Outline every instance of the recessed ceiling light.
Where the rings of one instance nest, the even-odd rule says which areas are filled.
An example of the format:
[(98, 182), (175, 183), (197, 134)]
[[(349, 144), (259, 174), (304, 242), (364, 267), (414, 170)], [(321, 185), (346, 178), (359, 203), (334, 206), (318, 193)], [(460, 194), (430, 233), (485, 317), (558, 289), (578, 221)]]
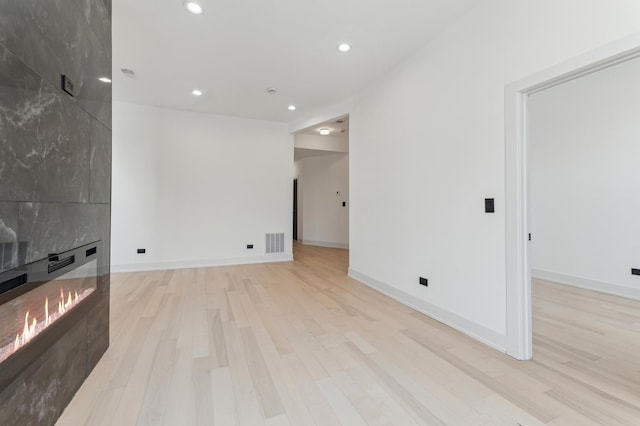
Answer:
[(324, 136), (330, 135), (331, 131), (330, 129), (326, 128), (321, 128), (323, 129), (319, 129), (319, 133)]
[(195, 96), (202, 96), (203, 92), (199, 90), (195, 89), (197, 90), (193, 90), (192, 93)]
[(289, 105), (288, 108), (288, 110), (293, 111), (297, 110), (296, 109), (296, 106), (294, 105)]
[(98, 78), (98, 80), (104, 83), (112, 83), (112, 80), (110, 78), (106, 77), (102, 77)]
[(270, 87), (266, 89), (266, 92), (269, 94), (274, 95), (272, 94), (277, 94), (277, 89), (273, 87)]
[(346, 43), (342, 43), (337, 46), (337, 50), (342, 53), (346, 53), (350, 52), (352, 48), (350, 44)]
[(186, 1), (185, 3), (184, 1), (184, 6), (187, 10), (188, 11), (193, 14), (199, 15), (204, 13), (204, 10), (202, 6), (196, 2), (192, 1)]

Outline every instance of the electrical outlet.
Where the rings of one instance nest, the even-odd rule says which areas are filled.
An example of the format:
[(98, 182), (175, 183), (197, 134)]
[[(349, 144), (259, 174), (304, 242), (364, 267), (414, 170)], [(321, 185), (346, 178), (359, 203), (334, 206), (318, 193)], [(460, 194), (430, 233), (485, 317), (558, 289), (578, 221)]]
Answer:
[(140, 249), (137, 249), (137, 253), (140, 254), (146, 254), (146, 249), (142, 248), (138, 248)]
[(252, 244), (247, 244), (246, 247), (248, 249), (253, 249), (254, 247), (254, 245)]
[(419, 277), (419, 284), (424, 286), (428, 286), (428, 279), (423, 277)]
[(632, 268), (631, 271), (632, 275), (640, 275), (640, 269)]

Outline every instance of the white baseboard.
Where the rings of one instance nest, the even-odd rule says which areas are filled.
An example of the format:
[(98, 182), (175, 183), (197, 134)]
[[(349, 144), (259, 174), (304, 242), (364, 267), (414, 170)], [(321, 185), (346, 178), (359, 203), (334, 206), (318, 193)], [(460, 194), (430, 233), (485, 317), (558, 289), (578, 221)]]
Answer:
[(640, 288), (635, 288), (624, 286), (617, 284), (607, 283), (589, 279), (552, 272), (534, 269), (532, 269), (532, 278), (548, 281), (580, 288), (616, 296), (618, 296), (638, 300), (640, 300)]
[(458, 315), (450, 312), (402, 291), (359, 272), (349, 267), (348, 276), (358, 281), (417, 311), (422, 313), (467, 335), (501, 352), (506, 353), (506, 349), (508, 345), (507, 336), (499, 333)]
[(304, 245), (308, 245), (324, 247), (330, 248), (349, 249), (349, 244), (342, 243), (328, 242), (309, 240), (301, 240), (300, 242)]
[(129, 264), (119, 265), (111, 264), (111, 273), (126, 272), (136, 272), (162, 270), (183, 269), (209, 267), (239, 265), (265, 263), (294, 261), (292, 254), (272, 254), (268, 255), (236, 258), (228, 258), (201, 260), (173, 261), (150, 263)]

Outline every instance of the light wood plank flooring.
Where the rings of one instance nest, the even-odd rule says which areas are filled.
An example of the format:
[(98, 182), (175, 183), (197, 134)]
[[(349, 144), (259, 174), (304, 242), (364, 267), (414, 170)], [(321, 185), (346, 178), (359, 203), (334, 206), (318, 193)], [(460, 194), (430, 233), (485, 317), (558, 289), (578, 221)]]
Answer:
[(57, 423), (65, 425), (323, 425), (640, 425), (640, 303), (542, 282), (536, 283), (534, 294), (534, 361), (517, 362), (346, 277), (348, 253), (343, 250), (295, 246), (296, 262), (286, 263), (112, 275), (111, 347)]

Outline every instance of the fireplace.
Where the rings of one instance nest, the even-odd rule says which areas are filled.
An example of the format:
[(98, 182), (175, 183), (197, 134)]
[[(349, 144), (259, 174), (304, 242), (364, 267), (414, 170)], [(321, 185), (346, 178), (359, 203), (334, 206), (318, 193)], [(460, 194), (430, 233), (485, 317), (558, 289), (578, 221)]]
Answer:
[[(53, 424), (62, 412), (108, 345), (108, 309), (101, 309), (105, 298), (101, 283), (101, 245), (99, 241), (61, 253), (51, 254), (46, 258), (0, 274), (0, 424)], [(97, 338), (96, 333), (107, 332), (106, 343), (104, 338)], [(108, 284), (106, 290), (108, 305)]]

